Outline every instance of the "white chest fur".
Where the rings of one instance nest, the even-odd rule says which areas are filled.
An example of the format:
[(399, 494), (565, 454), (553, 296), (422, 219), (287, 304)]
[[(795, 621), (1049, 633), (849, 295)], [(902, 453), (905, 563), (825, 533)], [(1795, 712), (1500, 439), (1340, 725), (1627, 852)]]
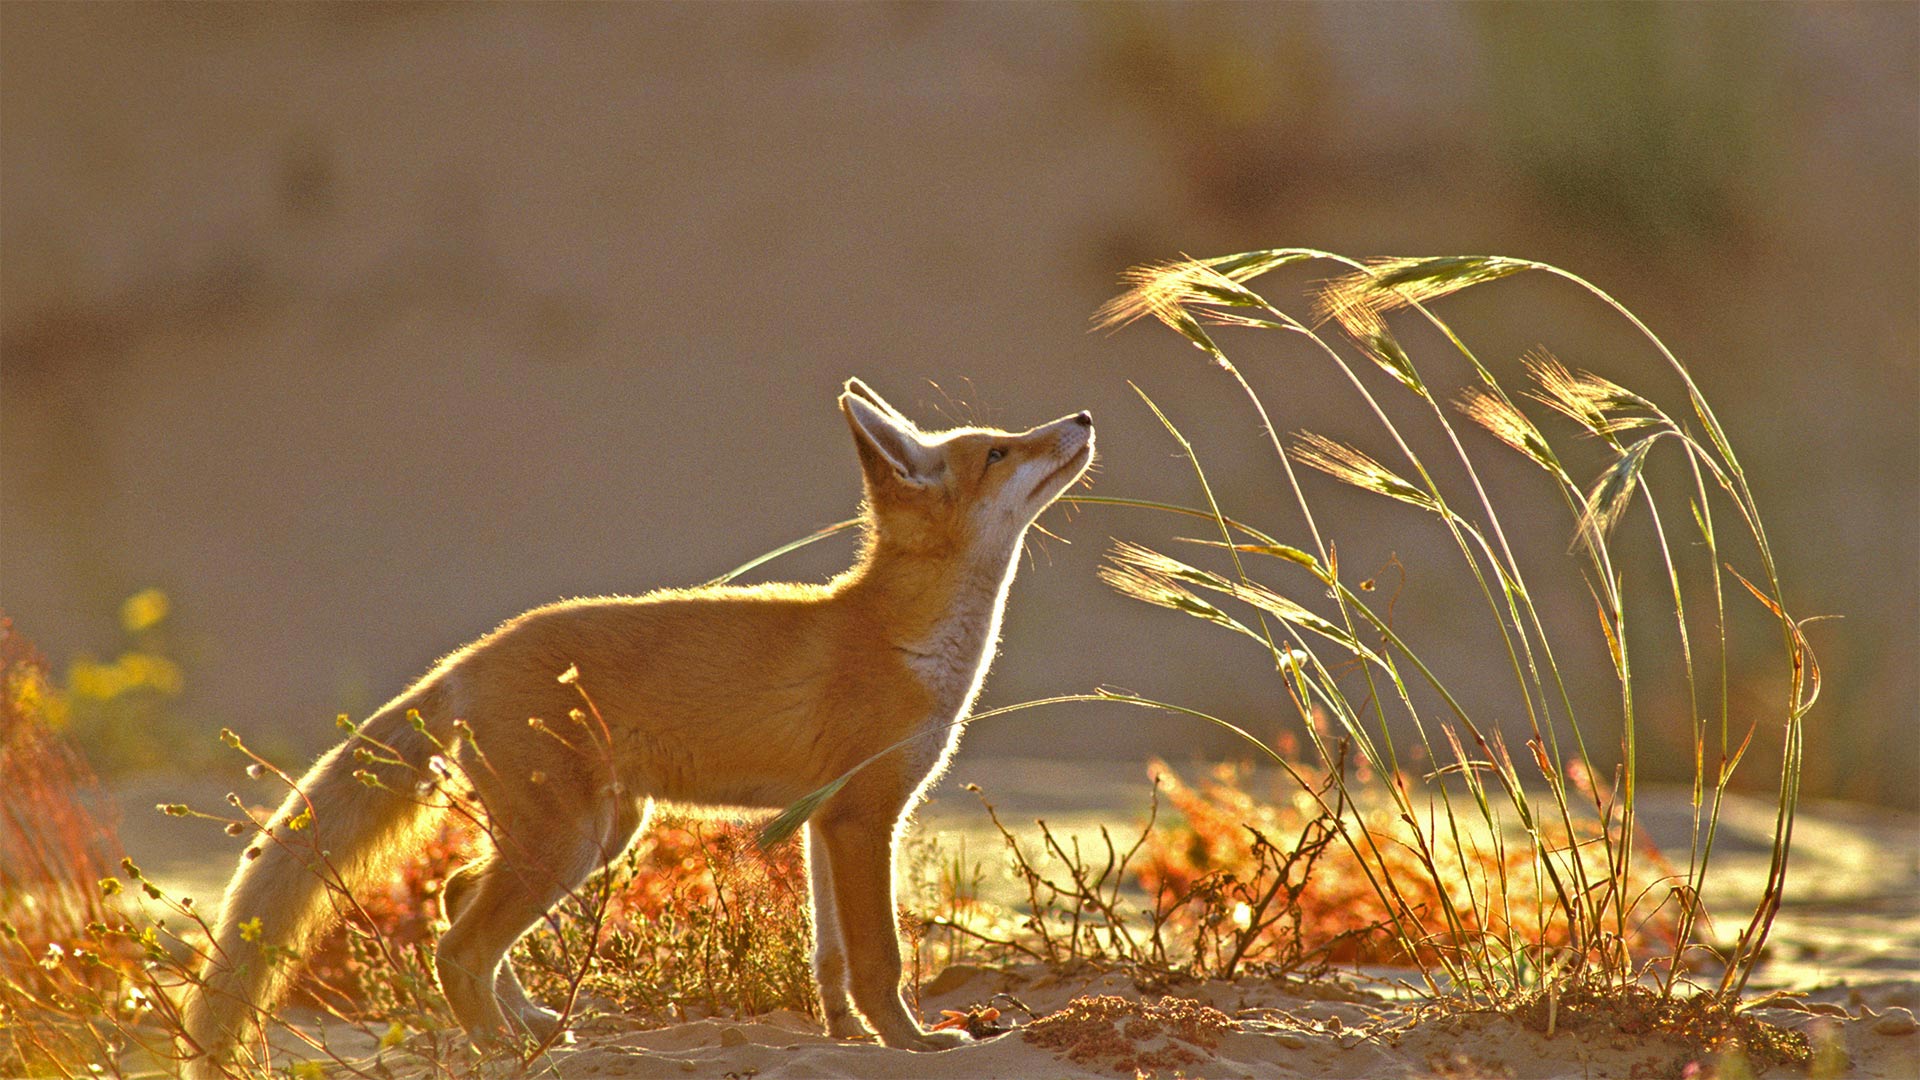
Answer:
[(997, 648), (1002, 612), (1015, 565), (1011, 557), (996, 565), (981, 568), (956, 590), (951, 607), (934, 627), (918, 639), (898, 643), (910, 669), (918, 676), (935, 702), (927, 721), (928, 725), (945, 725), (963, 716), (977, 694)]

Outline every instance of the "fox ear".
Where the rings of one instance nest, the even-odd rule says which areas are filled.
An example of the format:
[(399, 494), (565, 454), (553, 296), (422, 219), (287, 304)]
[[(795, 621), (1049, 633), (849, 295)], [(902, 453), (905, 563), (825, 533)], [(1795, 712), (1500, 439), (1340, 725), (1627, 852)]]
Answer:
[(888, 410), (884, 411), (854, 391), (852, 382), (839, 400), (853, 432), (864, 470), (876, 480), (889, 475), (911, 484), (925, 484), (937, 467), (934, 457), (920, 441), (914, 425)]
[(917, 425), (883, 399), (879, 394), (858, 378), (848, 378), (843, 393), (861, 398), (911, 431), (918, 431)]

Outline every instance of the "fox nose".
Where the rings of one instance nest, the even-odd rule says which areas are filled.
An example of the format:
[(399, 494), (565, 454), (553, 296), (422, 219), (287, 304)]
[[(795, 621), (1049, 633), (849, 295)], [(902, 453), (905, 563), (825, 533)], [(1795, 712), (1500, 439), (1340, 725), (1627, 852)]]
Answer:
[(1072, 419), (1082, 427), (1092, 428), (1092, 418), (1089, 412), (1083, 410), (1074, 416)]

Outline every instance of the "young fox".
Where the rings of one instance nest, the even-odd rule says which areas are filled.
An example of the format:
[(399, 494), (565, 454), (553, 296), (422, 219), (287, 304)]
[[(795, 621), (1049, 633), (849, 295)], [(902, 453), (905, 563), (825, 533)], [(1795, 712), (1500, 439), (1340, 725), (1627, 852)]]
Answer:
[[(185, 1005), (185, 1026), (202, 1076), (230, 1063), (284, 990), (289, 966), (277, 956), (306, 947), (334, 916), (321, 873), (351, 887), (386, 872), (395, 854), (434, 822), (416, 786), (452, 758), (486, 811), (491, 850), (447, 881), (450, 926), (439, 943), (436, 974), (460, 1025), (477, 1041), (553, 1034), (559, 1017), (529, 1000), (505, 958), (511, 946), (557, 902), (630, 844), (656, 801), (770, 808), (790, 803), (898, 740), (928, 732), (858, 772), (809, 822), (807, 840), (818, 985), (829, 1031), (838, 1038), (864, 1035), (863, 1016), (887, 1046), (933, 1051), (966, 1041), (960, 1032), (923, 1030), (903, 1004), (893, 882), (894, 847), (903, 821), (958, 745), (960, 727), (991, 661), (1024, 533), (1041, 512), (1086, 472), (1094, 452), (1092, 421), (1085, 411), (1018, 434), (976, 427), (926, 434), (856, 379), (838, 399), (853, 434), (864, 479), (865, 546), (855, 566), (823, 585), (716, 586), (563, 602), (529, 611), (447, 657), (311, 767), (240, 862), (220, 911), (202, 985)], [(601, 718), (569, 719), (588, 690)], [(571, 667), (580, 687), (559, 681)]]

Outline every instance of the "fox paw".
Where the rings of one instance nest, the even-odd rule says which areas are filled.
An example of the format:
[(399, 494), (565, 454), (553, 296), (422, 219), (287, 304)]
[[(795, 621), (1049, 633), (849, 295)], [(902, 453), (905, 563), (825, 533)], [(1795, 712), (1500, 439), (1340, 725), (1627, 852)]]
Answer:
[(972, 1037), (964, 1031), (954, 1030), (934, 1030), (920, 1033), (916, 1038), (907, 1041), (902, 1048), (923, 1052), (936, 1052), (953, 1048), (974, 1041)]
[(827, 1032), (832, 1038), (850, 1040), (863, 1040), (873, 1038), (873, 1033), (858, 1016), (849, 1011), (829, 1012), (826, 1021)]
[(560, 1015), (552, 1010), (529, 1004), (528, 1008), (513, 1014), (519, 1030), (530, 1036), (537, 1041), (544, 1041), (555, 1036), (560, 1028)]

